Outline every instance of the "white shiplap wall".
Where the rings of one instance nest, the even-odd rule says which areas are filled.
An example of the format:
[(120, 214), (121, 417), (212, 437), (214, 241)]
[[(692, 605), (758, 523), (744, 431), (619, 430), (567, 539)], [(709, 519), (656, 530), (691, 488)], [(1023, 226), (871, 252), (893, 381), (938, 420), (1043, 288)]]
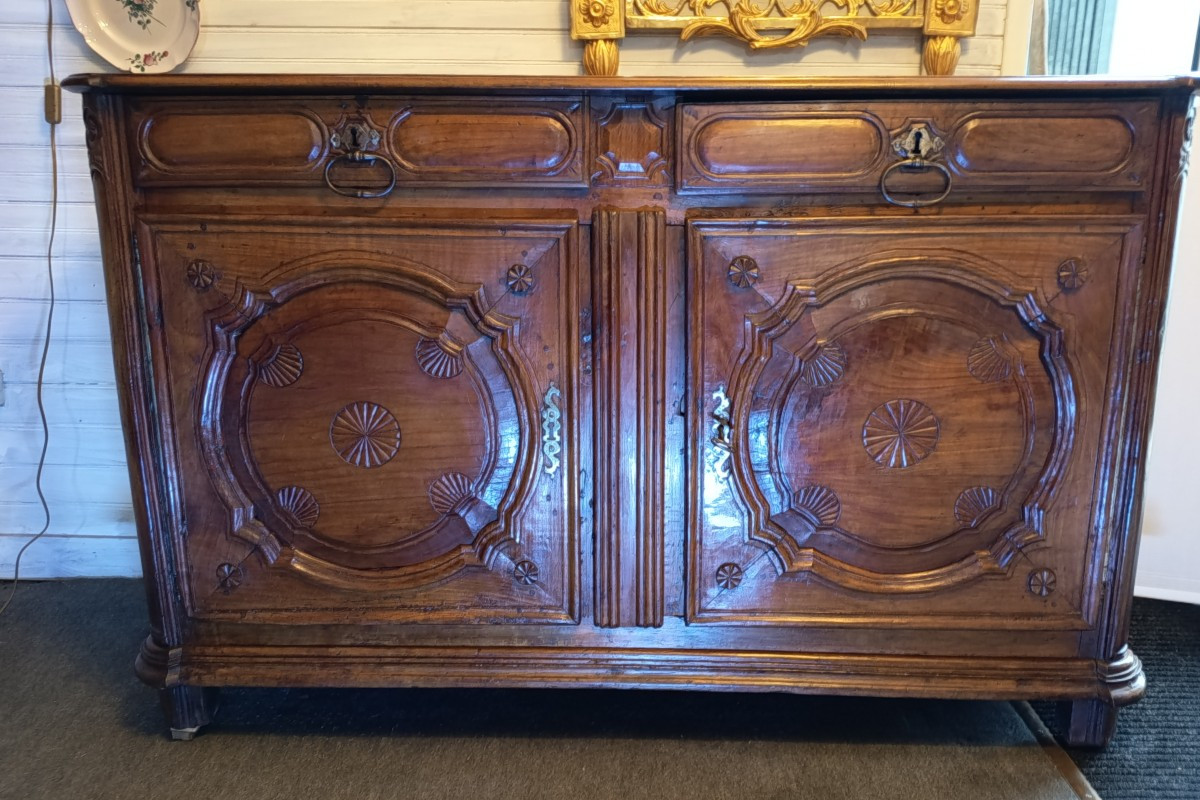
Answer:
[[(309, 72), (503, 74), (578, 74), (582, 48), (567, 38), (567, 0), (202, 0), (202, 31), (186, 72)], [(50, 533), (26, 552), (22, 576), (137, 575), (139, 568), (115, 392), (96, 225), (77, 96), (67, 95), (60, 132), (61, 202), (54, 272), (59, 299), (44, 393), (52, 436), (43, 483), (53, 512)], [(0, 374), (0, 578), (10, 576), (17, 549), (43, 524), (33, 482), (41, 435), (35, 401), (37, 366), (48, 306), (44, 255), (48, 239), (50, 172), (47, 126), (42, 117), (42, 85), (47, 76), (44, 1), (6, 0), (0, 4)], [(824, 40), (799, 51), (751, 54), (734, 42), (711, 38), (680, 47), (672, 37), (642, 35), (625, 40), (621, 50), (621, 75), (738, 75), (918, 74), (919, 38), (915, 35), (876, 37), (865, 44)], [(966, 75), (996, 75), (1001, 70), (1006, 23), (1024, 34), (1020, 20), (1006, 19), (1007, 0), (983, 0), (978, 36), (966, 42), (959, 72)], [(55, 0), (54, 44), (58, 74), (108, 70), (70, 25), (63, 0)], [(1027, 9), (1028, 0), (1011, 0), (1012, 9)]]

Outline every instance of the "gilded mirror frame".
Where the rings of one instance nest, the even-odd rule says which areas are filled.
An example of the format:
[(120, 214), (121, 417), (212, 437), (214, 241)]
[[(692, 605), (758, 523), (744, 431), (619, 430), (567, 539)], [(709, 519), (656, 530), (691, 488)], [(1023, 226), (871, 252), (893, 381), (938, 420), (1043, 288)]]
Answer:
[(975, 34), (981, 0), (569, 0), (572, 38), (584, 42), (583, 64), (587, 75), (615, 76), (619, 66), (619, 43), (627, 34), (677, 31), (683, 43), (700, 36), (716, 35), (731, 37), (746, 43), (751, 50), (803, 46), (814, 38), (837, 36), (866, 39), (869, 32), (919, 30), (925, 35), (922, 64), (927, 75), (953, 75), (961, 52), (961, 39)]

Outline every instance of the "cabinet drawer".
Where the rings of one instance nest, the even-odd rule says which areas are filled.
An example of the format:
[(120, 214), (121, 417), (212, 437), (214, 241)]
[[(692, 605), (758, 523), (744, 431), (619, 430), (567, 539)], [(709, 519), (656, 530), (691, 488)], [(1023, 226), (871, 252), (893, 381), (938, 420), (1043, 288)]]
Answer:
[[(398, 185), (459, 186), (585, 186), (581, 163), (581, 103), (578, 98), (532, 99), (388, 97), (368, 101), (296, 98), (263, 102), (231, 98), (199, 104), (168, 99), (135, 101), (130, 120), (135, 180), (138, 186), (324, 185), (326, 167), (338, 154), (359, 149), (391, 162)], [(339, 168), (339, 181), (368, 186), (387, 181), (386, 164), (369, 168)]]
[(802, 193), (837, 190), (878, 191), (884, 170), (902, 159), (893, 148), (893, 140), (915, 123), (925, 123), (945, 144), (935, 159), (948, 168), (953, 191), (1025, 188), (1032, 191), (1096, 190), (1137, 191), (1147, 189), (1154, 157), (1154, 134), (1159, 107), (1157, 101), (1133, 100), (1121, 103), (1022, 103), (880, 102), (862, 106), (840, 103), (683, 104), (679, 113), (679, 190), (686, 193)]

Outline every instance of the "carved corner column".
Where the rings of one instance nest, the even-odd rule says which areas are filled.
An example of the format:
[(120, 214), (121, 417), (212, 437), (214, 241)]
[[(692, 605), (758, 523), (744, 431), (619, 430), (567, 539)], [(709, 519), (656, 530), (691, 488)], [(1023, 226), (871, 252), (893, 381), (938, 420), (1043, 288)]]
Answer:
[(923, 67), (925, 74), (935, 76), (950, 76), (955, 73), (961, 54), (961, 39), (975, 34), (978, 21), (980, 0), (928, 0), (924, 27), (925, 39), (923, 55)]
[(625, 19), (624, 0), (569, 0), (571, 4), (571, 38), (584, 42), (583, 62), (585, 73), (590, 76), (616, 76), (619, 64), (619, 40), (625, 37)]
[(666, 344), (666, 229), (663, 209), (633, 211), (597, 210), (593, 226), (595, 336), (596, 480), (596, 549), (595, 620), (599, 627), (661, 627), (664, 614), (664, 552)]

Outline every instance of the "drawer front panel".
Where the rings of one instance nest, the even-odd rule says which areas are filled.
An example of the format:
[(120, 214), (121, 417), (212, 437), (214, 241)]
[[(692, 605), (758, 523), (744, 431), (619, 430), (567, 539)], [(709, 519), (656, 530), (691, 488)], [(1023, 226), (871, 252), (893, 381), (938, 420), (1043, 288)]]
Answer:
[(865, 107), (834, 103), (686, 104), (679, 108), (679, 189), (685, 193), (726, 192), (798, 193), (843, 190), (878, 191), (884, 170), (903, 159), (892, 147), (892, 140), (914, 123), (926, 123), (946, 145), (933, 159), (950, 169), (953, 190), (997, 190), (1023, 187), (1033, 191), (1096, 190), (1138, 191), (1147, 188), (1154, 155), (1158, 102), (1137, 100), (1114, 104), (1068, 103), (1016, 103), (874, 102)]
[[(215, 100), (198, 109), (196, 104), (165, 100), (138, 100), (131, 116), (135, 178), (139, 186), (324, 185), (324, 171), (330, 160), (347, 151), (360, 149), (392, 162), (398, 185), (466, 186), (583, 186), (582, 155), (582, 104), (579, 99), (511, 100), (499, 99), (386, 97), (365, 102), (322, 100)], [(351, 181), (379, 182), (380, 170), (366, 176), (349, 175)]]
[(1142, 233), (1134, 221), (813, 220), (757, 223), (693, 222), (690, 241), (692, 313), (688, 338), (691, 428), (688, 614), (696, 622), (840, 623), (895, 619), (897, 624), (1083, 629), (1095, 618), (1093, 512), (1104, 483), (1111, 353), (1127, 322), (1119, 297), (1130, 280)]
[(576, 355), (575, 225), (566, 221), (412, 225), (393, 220), (373, 227), (266, 222), (255, 226), (158, 220), (146, 223), (139, 236), (147, 269), (147, 293), (162, 310), (162, 326), (154, 332), (165, 356), (166, 408), (172, 422), (187, 537), (185, 550), (195, 615), (214, 619), (248, 612), (259, 619), (321, 617), (325, 609), (354, 608), (395, 621), (450, 622), (502, 621), (577, 622), (579, 541), (574, 506), (579, 417), (570, 366)]

